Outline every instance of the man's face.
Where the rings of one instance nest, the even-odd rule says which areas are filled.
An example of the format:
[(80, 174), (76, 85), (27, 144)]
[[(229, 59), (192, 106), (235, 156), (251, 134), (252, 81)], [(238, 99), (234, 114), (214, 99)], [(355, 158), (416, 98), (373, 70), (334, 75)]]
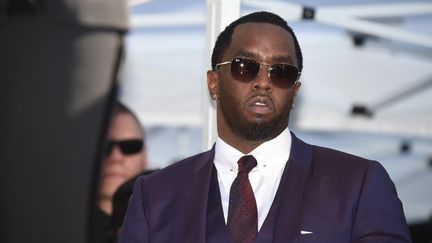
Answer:
[[(233, 78), (230, 71), (230, 65), (222, 65), (215, 71), (208, 72), (208, 82), (210, 93), (218, 96), (217, 115), (219, 137), (229, 140), (234, 137), (249, 141), (264, 142), (277, 136), (287, 127), (290, 111), (300, 86), (299, 82), (293, 86), (283, 88), (274, 85), (268, 76), (267, 66), (262, 66), (260, 72), (254, 80), (248, 83), (241, 82)], [(286, 63), (298, 68), (295, 50), (292, 37), (289, 32), (278, 26), (264, 23), (245, 23), (237, 26), (234, 31), (230, 45), (223, 56), (222, 62), (229, 61), (236, 57), (242, 57), (255, 60), (262, 64)]]
[[(102, 178), (100, 196), (106, 198), (112, 198), (119, 186), (145, 169), (147, 165), (147, 155), (144, 148), (137, 152), (132, 154), (124, 154), (118, 144), (115, 144), (105, 158), (103, 162)], [(109, 141), (121, 141), (137, 139), (142, 141), (143, 135), (139, 126), (140, 126), (134, 118), (129, 113), (121, 112), (117, 112), (113, 118), (108, 136)]]

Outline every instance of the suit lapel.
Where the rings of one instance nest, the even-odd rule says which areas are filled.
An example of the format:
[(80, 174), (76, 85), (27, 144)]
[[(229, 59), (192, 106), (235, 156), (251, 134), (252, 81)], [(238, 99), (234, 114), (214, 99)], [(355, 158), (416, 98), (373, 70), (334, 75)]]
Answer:
[(198, 158), (189, 182), (184, 195), (185, 210), (184, 221), (185, 231), (184, 238), (184, 242), (205, 242), (206, 232), (206, 219), (209, 190), (211, 175), (213, 166), (214, 152), (214, 145), (211, 150), (201, 156), (203, 157)]
[(207, 210), (206, 227), (206, 238), (205, 243), (212, 243), (231, 242), (229, 236), (229, 232), (226, 226), (222, 207), (221, 200), (218, 178), (216, 167), (213, 164), (213, 167), (209, 191), (208, 206)]
[(305, 143), (299, 139), (292, 133), (292, 143), (289, 160), (287, 166), (284, 171), (279, 187), (281, 194), (279, 205), (278, 215), (276, 221), (274, 233), (274, 242), (294, 242), (300, 233), (300, 223), (302, 198), (310, 164), (312, 159), (312, 149), (311, 145)]

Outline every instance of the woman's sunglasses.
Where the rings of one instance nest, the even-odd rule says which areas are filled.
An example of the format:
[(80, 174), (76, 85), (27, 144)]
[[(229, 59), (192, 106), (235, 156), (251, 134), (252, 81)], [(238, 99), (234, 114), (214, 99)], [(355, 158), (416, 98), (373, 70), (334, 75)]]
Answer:
[(118, 145), (122, 154), (127, 155), (129, 155), (137, 153), (141, 151), (143, 147), (143, 141), (138, 139), (132, 139), (130, 140), (126, 140), (116, 141), (112, 140), (108, 142), (108, 147), (106, 152), (106, 156), (109, 156), (114, 146)]
[(216, 64), (216, 69), (222, 65), (230, 64), (231, 72), (232, 77), (238, 81), (248, 83), (254, 80), (258, 75), (260, 71), (262, 66), (267, 66), (268, 76), (271, 80), (274, 85), (281, 88), (291, 88), (301, 75), (297, 68), (291, 65), (281, 63), (272, 65), (262, 64), (254, 60), (246, 58), (241, 57), (237, 57), (229, 61), (223, 62)]

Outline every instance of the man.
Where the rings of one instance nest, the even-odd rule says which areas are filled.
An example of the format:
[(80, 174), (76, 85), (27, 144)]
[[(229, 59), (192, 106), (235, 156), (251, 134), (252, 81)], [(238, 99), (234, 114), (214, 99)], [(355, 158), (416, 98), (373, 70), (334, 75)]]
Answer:
[(410, 242), (406, 221), (393, 184), (384, 169), (379, 163), (337, 151), (304, 143), (288, 130), (288, 119), (300, 88), (299, 76), (302, 69), (302, 57), (300, 48), (293, 32), (279, 16), (266, 12), (257, 12), (243, 17), (230, 24), (218, 37), (212, 55), (212, 70), (207, 73), (209, 93), (217, 103), (217, 121), (218, 137), (214, 146), (210, 151), (188, 158), (147, 177), (142, 177), (136, 183), (126, 217), (121, 239), (121, 243), (156, 242), (237, 242), (241, 243), (266, 242)]
[(145, 170), (148, 164), (147, 152), (144, 143), (144, 131), (138, 119), (128, 108), (121, 104), (117, 104), (115, 108), (114, 113), (108, 133), (108, 145), (107, 152), (102, 165), (101, 180), (97, 201), (98, 205), (96, 220), (98, 232), (94, 233), (95, 240), (92, 242), (115, 242), (116, 236), (116, 231), (111, 219), (113, 212), (113, 200), (115, 193), (120, 186)]

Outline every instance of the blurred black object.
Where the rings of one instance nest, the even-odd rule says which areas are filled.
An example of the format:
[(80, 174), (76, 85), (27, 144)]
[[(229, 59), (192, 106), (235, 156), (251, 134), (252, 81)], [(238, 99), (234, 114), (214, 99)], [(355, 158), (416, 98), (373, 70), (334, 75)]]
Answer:
[(429, 220), (424, 222), (412, 224), (409, 225), (409, 228), (413, 242), (414, 243), (432, 243), (432, 216)]
[(359, 104), (354, 104), (351, 110), (351, 114), (353, 115), (362, 116), (369, 118), (372, 118), (374, 116), (374, 112), (368, 106)]
[(98, 206), (94, 205), (95, 206), (95, 210), (93, 212), (92, 226), (91, 239), (90, 243), (117, 243), (118, 239), (117, 232), (111, 223), (111, 219), (110, 215), (107, 214), (100, 210)]
[(7, 15), (12, 17), (13, 15), (18, 14), (37, 14), (41, 12), (45, 9), (45, 6), (44, 1), (40, 0), (7, 0), (5, 3)]
[(123, 36), (128, 26), (128, 14), (126, 2), (115, 0), (60, 0), (56, 1), (36, 0), (32, 1), (18, 0), (0, 1), (0, 170), (2, 174), (0, 178), (0, 219), (2, 223), (0, 229), (0, 242), (5, 243), (80, 243), (89, 242), (90, 237), (91, 215), (94, 199), (102, 145), (115, 96), (118, 79), (118, 74), (123, 46)]

